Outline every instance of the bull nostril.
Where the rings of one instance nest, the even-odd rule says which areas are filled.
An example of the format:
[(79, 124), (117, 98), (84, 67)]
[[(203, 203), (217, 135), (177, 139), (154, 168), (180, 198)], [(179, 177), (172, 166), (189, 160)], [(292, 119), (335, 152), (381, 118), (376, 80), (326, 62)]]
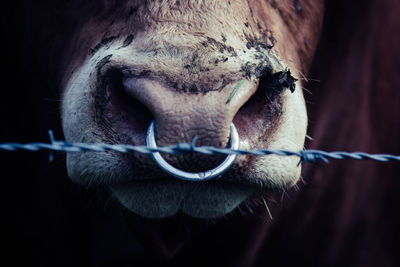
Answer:
[(265, 93), (261, 90), (257, 90), (246, 102), (239, 110), (238, 113), (242, 114), (246, 116), (249, 115), (254, 115), (254, 113), (258, 113), (263, 112), (264, 107), (266, 99), (266, 97)]
[(110, 70), (105, 76), (105, 90), (103, 93), (105, 102), (102, 106), (102, 112), (101, 116), (105, 118), (106, 127), (110, 127), (118, 136), (119, 141), (137, 144), (144, 144), (147, 127), (152, 120), (153, 116), (149, 109), (140, 101), (136, 98), (126, 93), (126, 89), (123, 83), (123, 76), (120, 71), (116, 69), (117, 70)]
[(266, 130), (270, 129), (274, 121), (280, 116), (282, 112), (282, 108), (281, 91), (271, 90), (269, 84), (270, 84), (269, 80), (262, 79), (261, 77), (258, 88), (256, 91), (238, 111), (234, 117), (233, 121), (238, 127), (238, 131), (240, 136), (244, 137), (249, 138), (254, 135), (254, 132), (257, 132), (257, 127), (261, 127), (255, 123), (260, 117), (263, 124), (262, 128)]

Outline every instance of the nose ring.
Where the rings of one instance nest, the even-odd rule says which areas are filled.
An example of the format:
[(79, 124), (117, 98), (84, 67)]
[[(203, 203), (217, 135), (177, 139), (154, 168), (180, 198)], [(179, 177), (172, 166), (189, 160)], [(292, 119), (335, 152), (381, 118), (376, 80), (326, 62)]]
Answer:
[[(152, 152), (151, 156), (155, 163), (163, 170), (169, 174), (179, 179), (190, 181), (204, 181), (219, 177), (221, 175), (232, 165), (238, 155), (232, 154), (228, 155), (224, 161), (218, 166), (212, 169), (202, 172), (187, 172), (176, 168), (171, 165), (163, 158), (159, 152)], [(147, 147), (152, 149), (156, 149), (157, 147), (155, 135), (155, 123), (153, 119), (148, 128), (146, 140)], [(230, 128), (230, 149), (239, 149), (239, 136), (235, 126), (232, 122)]]

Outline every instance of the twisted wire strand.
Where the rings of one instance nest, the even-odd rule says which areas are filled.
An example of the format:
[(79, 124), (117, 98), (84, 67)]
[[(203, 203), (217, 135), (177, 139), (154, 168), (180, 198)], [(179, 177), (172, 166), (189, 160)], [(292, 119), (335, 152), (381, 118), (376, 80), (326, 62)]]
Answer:
[[(211, 155), (218, 154), (222, 154), (227, 155), (231, 154), (244, 155), (265, 156), (273, 154), (279, 156), (296, 156), (300, 158), (299, 164), (305, 162), (317, 163), (321, 161), (328, 163), (328, 159), (337, 159), (372, 160), (381, 162), (400, 161), (400, 155), (382, 154), (371, 154), (363, 152), (349, 152), (339, 151), (329, 152), (318, 150), (309, 150), (293, 151), (285, 150), (255, 149), (249, 150), (239, 149), (219, 148), (207, 146), (195, 146), (195, 139), (190, 143), (179, 143), (175, 145), (154, 148), (150, 148), (146, 146), (138, 146), (119, 144), (97, 144), (71, 143), (64, 141), (55, 140), (51, 129), (49, 132), (50, 139), (50, 143), (41, 143), (37, 142), (24, 144), (18, 143), (0, 143), (0, 151), (19, 151), (23, 150), (28, 151), (39, 151), (46, 150), (52, 152), (102, 152), (113, 151), (123, 153), (135, 152), (145, 154), (150, 154), (154, 152), (159, 152), (173, 154), (178, 154), (192, 152)], [(54, 156), (50, 153), (50, 162)]]

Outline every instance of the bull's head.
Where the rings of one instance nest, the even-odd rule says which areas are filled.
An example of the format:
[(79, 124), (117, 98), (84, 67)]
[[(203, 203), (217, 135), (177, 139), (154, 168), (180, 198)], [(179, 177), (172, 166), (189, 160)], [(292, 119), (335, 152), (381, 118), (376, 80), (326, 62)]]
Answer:
[[(161, 146), (191, 141), (197, 135), (197, 145), (225, 147), (229, 144), (231, 122), (236, 126), (240, 139), (240, 149), (260, 148), (302, 150), (306, 134), (307, 118), (300, 77), (306, 72), (316, 45), (322, 17), (322, 1), (313, 0), (295, 1), (225, 1), (217, 0), (203, 1), (181, 0), (106, 2), (77, 33), (72, 56), (67, 59), (71, 70), (65, 80), (62, 120), (66, 141), (92, 143), (122, 143), (136, 145), (146, 145), (146, 131), (151, 121), (155, 121), (157, 145)], [(166, 217), (181, 211), (192, 216), (206, 218), (220, 216), (229, 212), (260, 189), (284, 188), (294, 185), (300, 176), (297, 158), (272, 156), (264, 157), (241, 156), (219, 180), (198, 183), (176, 180), (157, 167), (148, 155), (111, 152), (67, 153), (68, 174), (76, 183), (106, 186), (123, 205), (133, 212), (148, 217)], [(170, 164), (185, 171), (205, 171), (218, 165), (225, 157), (194, 155), (164, 156)], [(232, 90), (239, 85), (236, 92), (232, 96)]]

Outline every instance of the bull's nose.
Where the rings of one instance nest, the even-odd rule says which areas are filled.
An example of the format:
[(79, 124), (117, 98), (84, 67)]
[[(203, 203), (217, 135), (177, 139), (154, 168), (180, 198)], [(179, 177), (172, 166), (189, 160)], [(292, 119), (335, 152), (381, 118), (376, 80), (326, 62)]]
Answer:
[[(155, 121), (157, 145), (161, 146), (172, 145), (181, 142), (191, 142), (194, 137), (197, 136), (197, 145), (205, 146), (226, 147), (229, 141), (230, 133), (230, 126), (235, 115), (239, 109), (250, 97), (256, 91), (256, 84), (246, 81), (240, 83), (241, 85), (233, 96), (234, 97), (230, 97), (234, 89), (238, 82), (232, 84), (220, 91), (213, 91), (205, 93), (194, 93), (180, 92), (160, 82), (148, 79), (140, 78), (130, 78), (123, 81), (126, 93), (131, 97), (145, 105), (153, 115)], [(190, 155), (178, 156), (166, 155), (166, 159), (173, 164), (177, 165), (181, 168), (190, 171), (203, 171), (214, 167), (226, 158), (220, 155), (218, 156)], [(228, 98), (232, 99), (227, 103)]]

